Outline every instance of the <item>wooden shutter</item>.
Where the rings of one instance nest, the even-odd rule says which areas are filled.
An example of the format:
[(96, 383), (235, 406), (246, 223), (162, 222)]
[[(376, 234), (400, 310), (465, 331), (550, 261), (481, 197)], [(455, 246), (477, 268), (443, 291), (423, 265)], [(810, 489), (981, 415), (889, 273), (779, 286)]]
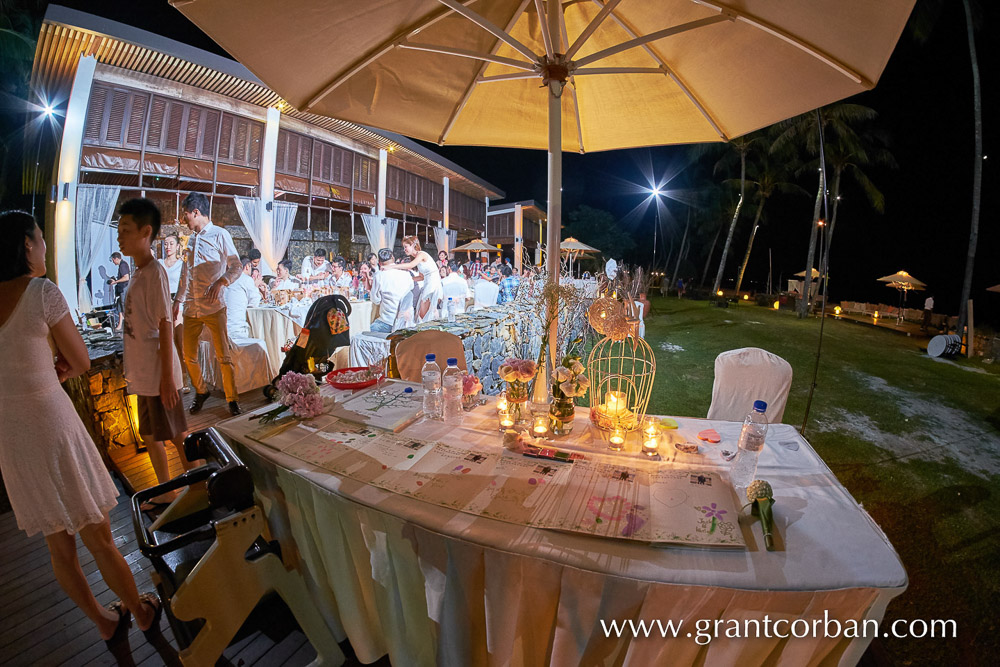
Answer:
[(202, 127), (203, 110), (198, 107), (190, 107), (188, 110), (188, 116), (184, 136), (183, 153), (195, 156), (199, 154), (198, 145), (199, 137)]
[(106, 130), (103, 143), (115, 146), (120, 146), (122, 142), (122, 133), (128, 102), (129, 94), (126, 90), (115, 89), (111, 91), (110, 105), (110, 109), (108, 113), (107, 130)]
[(232, 153), (233, 127), (235, 119), (231, 114), (223, 113), (222, 124), (220, 138), (219, 159), (226, 162), (230, 162), (230, 157)]
[(143, 130), (146, 118), (146, 113), (149, 100), (149, 95), (140, 93), (132, 93), (124, 144), (128, 147), (137, 149), (141, 147)]
[(250, 140), (248, 165), (256, 167), (259, 166), (261, 150), (261, 143), (263, 135), (263, 124), (252, 121), (248, 121), (250, 128)]
[(162, 150), (163, 132), (167, 106), (167, 101), (163, 98), (155, 96), (151, 104), (149, 126), (147, 134), (146, 143), (147, 148), (157, 151)]
[(199, 155), (203, 158), (213, 160), (215, 156), (219, 133), (219, 120), (220, 112), (210, 110), (206, 110), (203, 115), (203, 137), (201, 149)]
[(109, 93), (109, 89), (102, 86), (95, 85), (91, 92), (85, 124), (84, 135), (84, 143), (93, 144), (99, 144), (101, 140), (101, 130), (105, 113), (106, 104)]
[(186, 108), (182, 103), (172, 101), (168, 102), (165, 137), (163, 144), (163, 151), (171, 153), (179, 153), (181, 146), (181, 137), (184, 124)]

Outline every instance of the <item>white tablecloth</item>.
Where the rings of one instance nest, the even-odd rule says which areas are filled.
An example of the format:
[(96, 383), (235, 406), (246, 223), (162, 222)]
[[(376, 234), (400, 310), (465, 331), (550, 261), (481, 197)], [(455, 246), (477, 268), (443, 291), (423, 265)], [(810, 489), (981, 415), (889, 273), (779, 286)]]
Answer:
[[(296, 304), (279, 308), (270, 307), (248, 308), (247, 313), (251, 337), (263, 340), (267, 349), (270, 377), (276, 377), (285, 357), (280, 348), (290, 339), (295, 339), (303, 324), (310, 304)], [(372, 318), (372, 303), (368, 301), (351, 301), (352, 312), (349, 318), (349, 324), (352, 337), (370, 329)]]
[[(697, 632), (697, 619), (746, 620), (820, 618), (881, 620), (889, 600), (906, 590), (907, 574), (884, 534), (848, 493), (806, 441), (790, 426), (776, 423), (769, 430), (758, 474), (774, 485), (777, 552), (764, 551), (759, 525), (745, 516), (740, 521), (749, 549), (653, 548), (642, 544), (529, 528), (453, 511), (337, 476), (244, 438), (249, 428), (246, 416), (223, 423), (219, 428), (240, 444), (283, 552), (305, 562), (309, 583), (338, 639), (348, 638), (363, 663), (388, 654), (394, 665), (532, 665), (775, 664), (782, 665), (855, 664), (872, 638), (728, 639), (723, 635), (700, 645), (691, 637), (637, 639), (605, 635), (601, 620), (684, 620), (686, 631)], [(463, 428), (421, 421), (404, 431), (414, 437), (466, 446), (472, 442), (499, 443), (489, 406), (467, 415)], [(669, 452), (670, 460), (712, 468), (728, 467), (717, 451), (735, 445), (741, 424), (680, 418), (681, 433), (692, 441), (701, 429), (713, 427), (724, 437), (721, 446), (702, 446), (705, 456)], [(560, 440), (560, 448), (607, 452), (586, 437), (586, 410), (578, 411), (576, 446)]]

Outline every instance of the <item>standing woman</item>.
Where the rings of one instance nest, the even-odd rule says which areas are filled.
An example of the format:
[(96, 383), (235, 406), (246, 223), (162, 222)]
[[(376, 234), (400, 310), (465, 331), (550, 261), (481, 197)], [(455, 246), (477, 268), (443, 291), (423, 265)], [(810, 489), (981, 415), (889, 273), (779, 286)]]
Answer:
[(383, 268), (397, 270), (409, 270), (415, 268), (419, 271), (423, 279), (416, 308), (416, 318), (418, 323), (430, 321), (437, 318), (438, 304), (443, 295), (441, 280), (436, 263), (426, 252), (421, 250), (421, 246), (417, 236), (407, 236), (402, 239), (402, 246), (405, 254), (412, 259), (407, 262), (390, 265)]
[[(44, 277), (46, 245), (42, 233), (29, 213), (14, 211), (0, 214), (0, 350), (0, 424), (0, 469), (19, 528), (30, 536), (43, 532), (56, 579), (65, 593), (91, 620), (120, 664), (133, 665), (127, 635), (133, 614), (142, 631), (155, 631), (161, 612), (160, 602), (153, 593), (139, 595), (131, 570), (114, 543), (109, 525), (108, 510), (116, 505), (116, 489), (84, 425), (60, 383), (89, 370), (89, 355), (59, 289)], [(76, 533), (93, 556), (105, 581), (121, 600), (103, 608), (94, 597), (77, 557)]]
[[(164, 258), (159, 260), (165, 269), (168, 277), (168, 284), (171, 300), (175, 299), (179, 284), (183, 263), (180, 253), (180, 242), (177, 233), (170, 233), (164, 239), (163, 244)], [(181, 313), (174, 322), (173, 341), (180, 359), (183, 359), (183, 317)], [(185, 379), (185, 385), (182, 393), (190, 393), (190, 383)], [(186, 372), (186, 368), (182, 370)]]

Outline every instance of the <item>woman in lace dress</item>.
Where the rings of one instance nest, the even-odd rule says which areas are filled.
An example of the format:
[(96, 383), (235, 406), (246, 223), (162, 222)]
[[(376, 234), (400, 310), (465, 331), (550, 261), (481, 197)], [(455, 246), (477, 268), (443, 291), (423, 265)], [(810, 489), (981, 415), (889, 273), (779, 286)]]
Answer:
[(402, 239), (402, 246), (405, 254), (410, 257), (410, 261), (387, 266), (388, 269), (405, 270), (416, 269), (420, 272), (422, 279), (416, 310), (417, 323), (435, 320), (438, 316), (438, 307), (443, 294), (441, 281), (437, 266), (428, 253), (422, 250), (417, 236), (407, 236)]
[[(45, 277), (45, 244), (42, 233), (29, 213), (17, 211), (0, 213), (0, 369), (0, 469), (18, 525), (30, 535), (44, 534), (55, 576), (63, 590), (95, 624), (120, 663), (129, 664), (128, 631), (132, 614), (143, 631), (150, 630), (160, 615), (159, 601), (152, 594), (139, 594), (130, 568), (114, 544), (107, 511), (116, 505), (117, 492), (97, 450), (60, 382), (88, 371), (90, 358), (60, 290)], [(76, 533), (93, 556), (106, 583), (122, 600), (105, 608), (96, 601), (77, 559)]]

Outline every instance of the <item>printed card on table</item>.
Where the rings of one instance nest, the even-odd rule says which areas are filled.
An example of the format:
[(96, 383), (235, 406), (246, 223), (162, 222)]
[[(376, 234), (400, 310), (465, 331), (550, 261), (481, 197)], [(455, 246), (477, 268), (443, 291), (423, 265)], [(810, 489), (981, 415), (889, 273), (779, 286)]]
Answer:
[(380, 481), (379, 486), (395, 492), (413, 496), (429, 502), (454, 509), (461, 510), (489, 484), (500, 454), (491, 452), (479, 452), (442, 443), (438, 443), (407, 470), (399, 472)]

